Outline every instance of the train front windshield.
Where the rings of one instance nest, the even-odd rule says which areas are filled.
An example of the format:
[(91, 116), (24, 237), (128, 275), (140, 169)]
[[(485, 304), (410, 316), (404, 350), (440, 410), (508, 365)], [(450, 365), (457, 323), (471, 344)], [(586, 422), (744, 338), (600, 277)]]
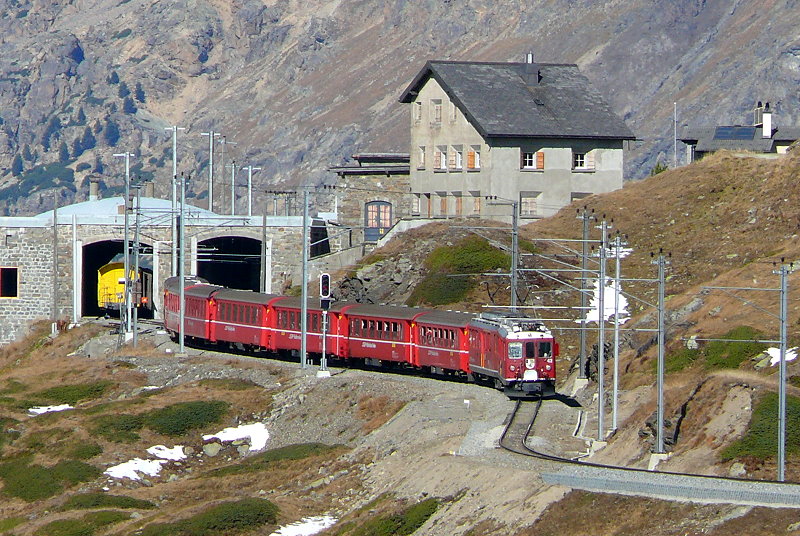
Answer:
[[(531, 358), (540, 357), (550, 357), (552, 354), (552, 346), (550, 341), (541, 341), (537, 342), (533, 341), (528, 341), (524, 343), (520, 342), (513, 342), (508, 344), (508, 358), (513, 359)], [(538, 345), (538, 353), (535, 351)]]

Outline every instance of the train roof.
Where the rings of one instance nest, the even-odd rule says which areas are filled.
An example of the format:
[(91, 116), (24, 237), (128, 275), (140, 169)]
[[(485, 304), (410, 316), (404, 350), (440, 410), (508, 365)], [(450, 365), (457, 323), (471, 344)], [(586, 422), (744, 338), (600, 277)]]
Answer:
[(218, 300), (227, 300), (255, 304), (265, 305), (279, 296), (275, 294), (266, 294), (258, 293), (253, 291), (223, 288), (214, 294), (214, 298)]
[(433, 310), (424, 314), (417, 319), (418, 324), (432, 324), (448, 326), (461, 328), (465, 328), (474, 317), (474, 314), (462, 312)]
[[(275, 307), (285, 307), (295, 309), (300, 309), (302, 305), (302, 297), (284, 297), (274, 304)], [(329, 309), (330, 312), (339, 312), (346, 307), (354, 304), (346, 302), (337, 302), (331, 301)], [(307, 300), (307, 309), (317, 311), (322, 310), (319, 298), (311, 298)]]
[(386, 317), (403, 320), (412, 320), (421, 314), (433, 311), (432, 309), (428, 309), (412, 307), (395, 306), (385, 305), (361, 304), (355, 304), (353, 307), (348, 309), (347, 314), (354, 316), (381, 317)]

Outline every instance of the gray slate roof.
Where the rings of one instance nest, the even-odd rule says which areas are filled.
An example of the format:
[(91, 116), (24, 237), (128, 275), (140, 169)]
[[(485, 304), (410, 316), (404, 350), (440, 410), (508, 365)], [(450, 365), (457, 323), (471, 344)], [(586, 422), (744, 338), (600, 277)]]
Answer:
[[(679, 139), (686, 144), (695, 145), (695, 152), (713, 152), (718, 150), (747, 151), (762, 153), (768, 153), (775, 152), (774, 145), (775, 141), (786, 142), (793, 142), (800, 139), (800, 128), (794, 127), (773, 128), (772, 138), (762, 138), (762, 127), (754, 127), (752, 139), (716, 139), (715, 135), (718, 127), (696, 127), (685, 129)], [(738, 124), (731, 127), (739, 127)]]
[(435, 79), (484, 138), (497, 137), (592, 138), (615, 139), (635, 139), (634, 135), (621, 118), (617, 116), (575, 64), (457, 62), (453, 61), (429, 61), (399, 98), (400, 102), (409, 103), (415, 100), (419, 90), (431, 77)]

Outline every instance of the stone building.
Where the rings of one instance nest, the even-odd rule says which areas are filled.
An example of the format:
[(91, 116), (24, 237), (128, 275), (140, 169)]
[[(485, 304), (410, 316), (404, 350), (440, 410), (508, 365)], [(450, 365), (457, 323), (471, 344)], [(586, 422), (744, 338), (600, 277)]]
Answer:
[[(34, 217), (0, 217), (0, 325), (0, 344), (9, 342), (21, 335), (32, 321), (40, 319), (77, 322), (85, 315), (95, 315), (100, 312), (97, 303), (97, 270), (124, 251), (124, 198), (115, 197), (74, 204), (57, 210), (47, 212)], [(301, 270), (302, 216), (225, 216), (187, 205), (185, 214), (186, 274), (196, 274), (214, 283), (230, 287), (279, 293), (292, 284), (299, 284)], [(140, 210), (129, 211), (129, 240), (133, 243), (137, 211), (139, 216), (142, 255), (148, 257), (153, 267), (153, 294), (156, 318), (161, 314), (163, 281), (173, 273), (171, 202), (144, 196), (140, 201)]]
[(412, 200), (409, 187), (409, 155), (402, 153), (361, 153), (353, 156), (354, 164), (329, 168), (339, 176), (335, 186), (336, 203), (334, 208), (336, 223), (347, 231), (347, 237), (344, 241), (343, 247), (355, 247), (374, 244), (402, 219), (410, 217)]

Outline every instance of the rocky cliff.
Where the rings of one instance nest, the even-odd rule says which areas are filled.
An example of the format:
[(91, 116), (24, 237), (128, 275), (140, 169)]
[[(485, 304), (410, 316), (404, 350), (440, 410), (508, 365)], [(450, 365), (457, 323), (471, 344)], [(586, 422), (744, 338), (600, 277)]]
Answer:
[(628, 179), (644, 176), (658, 159), (672, 164), (673, 103), (678, 102), (679, 124), (746, 123), (755, 100), (768, 100), (775, 110), (776, 125), (796, 125), (800, 117), (800, 42), (795, 31), (800, 18), (797, 0), (754, 3), (742, 1), (542, 0), (534, 2), (473, 0), (369, 1), (291, 0), (71, 0), (4, 0), (0, 32), (0, 202), (6, 214), (34, 213), (52, 206), (54, 189), (61, 203), (86, 198), (85, 175), (96, 172), (111, 191), (120, 188), (124, 167), (114, 153), (132, 152), (132, 175), (157, 181), (156, 192), (167, 193), (172, 157), (169, 126), (186, 127), (178, 135), (178, 169), (193, 176), (189, 194), (202, 206), (207, 184), (208, 137), (200, 134), (212, 130), (224, 135), (225, 149), (218, 143), (215, 169), (220, 191), (230, 163), (263, 167), (254, 177), (258, 186), (322, 181), (330, 165), (340, 164), (356, 151), (407, 151), (408, 133), (404, 107), (396, 99), (427, 59), (520, 61), (531, 50), (539, 61), (577, 63), (641, 139), (626, 161)]

